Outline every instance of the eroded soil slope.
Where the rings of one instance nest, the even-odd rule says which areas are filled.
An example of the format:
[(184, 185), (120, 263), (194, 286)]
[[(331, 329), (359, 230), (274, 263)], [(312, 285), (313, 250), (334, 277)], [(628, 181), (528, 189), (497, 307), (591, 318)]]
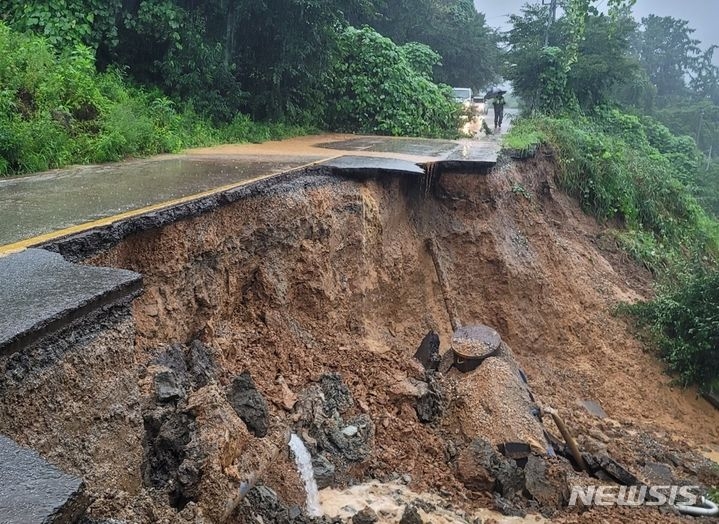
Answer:
[[(698, 449), (719, 444), (719, 415), (692, 392), (673, 388), (656, 359), (635, 339), (626, 321), (611, 312), (617, 302), (636, 300), (649, 293), (650, 276), (605, 241), (600, 227), (554, 187), (551, 162), (536, 160), (497, 169), (489, 175), (444, 174), (428, 196), (413, 181), (396, 179), (359, 181), (308, 175), (216, 211), (133, 237), (88, 262), (131, 269), (144, 274), (146, 290), (133, 306), (137, 329), (135, 362), (144, 377), (172, 341), (187, 344), (197, 338), (214, 349), (220, 366), (230, 377), (248, 371), (261, 394), (269, 401), (269, 439), (298, 424), (291, 413), (297, 396), (329, 372), (339, 373), (355, 400), (351, 417), (368, 416), (374, 428), (370, 457), (348, 465), (337, 484), (369, 479), (390, 480), (406, 474), (414, 491), (431, 490), (466, 508), (489, 503), (490, 496), (473, 493), (456, 478), (454, 457), (474, 436), (463, 434), (455, 412), (430, 425), (419, 421), (407, 378), (422, 379), (422, 372), (411, 358), (428, 330), (439, 332), (443, 351), (449, 348), (452, 330), (449, 310), (454, 310), (461, 324), (486, 324), (496, 329), (522, 365), (538, 404), (558, 408), (586, 450), (607, 452), (637, 473), (650, 461), (669, 462), (675, 477), (697, 473)], [(264, 471), (269, 483), (289, 502), (303, 502), (299, 480), (281, 471), (292, 466), (284, 459), (283, 465)], [(445, 296), (427, 245), (433, 239), (446, 277)], [(593, 399), (606, 411), (606, 418), (592, 417), (578, 402)], [(494, 387), (491, 383), (476, 383), (477, 389)], [(591, 520), (593, 511), (580, 517)]]

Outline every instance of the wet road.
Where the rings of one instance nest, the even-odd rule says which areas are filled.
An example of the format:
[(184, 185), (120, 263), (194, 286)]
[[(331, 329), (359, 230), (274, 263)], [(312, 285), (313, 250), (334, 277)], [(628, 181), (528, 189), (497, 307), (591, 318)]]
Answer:
[(149, 159), (96, 166), (82, 166), (16, 178), (0, 179), (0, 255), (43, 243), (55, 238), (90, 229), (221, 191), (311, 164), (321, 164), (340, 169), (348, 166), (358, 169), (393, 172), (399, 170), (413, 176), (422, 172), (420, 165), (437, 161), (495, 163), (500, 147), (498, 136), (454, 141), (346, 135), (320, 135), (260, 144), (227, 145), (192, 150), (180, 155), (166, 155)]
[(171, 157), (99, 166), (87, 166), (51, 172), (40, 175), (0, 180), (0, 214), (11, 213), (11, 217), (0, 218), (0, 244), (8, 244), (55, 230), (61, 230), (74, 225), (147, 207), (160, 202), (172, 201), (190, 195), (256, 178), (260, 176), (287, 171), (320, 158), (296, 158), (284, 157), (255, 158), (247, 157), (241, 162), (224, 159), (181, 157)]

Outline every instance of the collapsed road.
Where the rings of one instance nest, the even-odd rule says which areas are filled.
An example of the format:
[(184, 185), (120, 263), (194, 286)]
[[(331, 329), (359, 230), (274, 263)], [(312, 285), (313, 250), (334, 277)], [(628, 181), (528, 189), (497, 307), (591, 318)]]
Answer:
[[(541, 515), (558, 521), (683, 521), (676, 508), (568, 507), (569, 493), (574, 485), (716, 485), (719, 472), (702, 453), (719, 444), (719, 416), (705, 401), (673, 388), (658, 362), (645, 352), (624, 321), (611, 314), (613, 304), (646, 296), (651, 277), (602, 239), (600, 227), (554, 187), (552, 158), (539, 157), (516, 163), (498, 159), (497, 144), (338, 136), (189, 152), (181, 162), (168, 158), (127, 164), (101, 182), (121, 188), (126, 200), (108, 208), (90, 198), (58, 204), (56, 225), (27, 218), (33, 238), (23, 238), (16, 227), (3, 228), (6, 309), (0, 324), (0, 430), (12, 452), (53, 496), (45, 506), (19, 505), (16, 492), (0, 491), (0, 520), (21, 521), (16, 509), (31, 506), (51, 522), (305, 522), (311, 521), (456, 522)], [(287, 444), (291, 433), (304, 444), (311, 460), (323, 517), (313, 517), (307, 512), (305, 486)], [(16, 199), (30, 215), (44, 184), (62, 180), (68, 190), (86, 178), (73, 171), (15, 180)], [(147, 183), (166, 188), (165, 180), (182, 180), (182, 190), (152, 197), (132, 171), (135, 165), (159, 178)], [(17, 483), (18, 468), (2, 467), (2, 486)], [(204, 185), (203, 170), (214, 173), (211, 187)], [(650, 410), (641, 399), (655, 399)]]

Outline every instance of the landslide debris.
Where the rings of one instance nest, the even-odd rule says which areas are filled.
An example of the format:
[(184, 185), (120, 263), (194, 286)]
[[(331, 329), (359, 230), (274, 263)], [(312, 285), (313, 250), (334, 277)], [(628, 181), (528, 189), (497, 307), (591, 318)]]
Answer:
[[(435, 512), (475, 514), (486, 507), (511, 515), (541, 514), (569, 522), (626, 520), (646, 522), (681, 520), (676, 514), (647, 509), (567, 508), (567, 492), (572, 485), (622, 481), (606, 472), (619, 466), (643, 483), (659, 477), (708, 485), (711, 465), (698, 454), (699, 447), (719, 445), (719, 417), (702, 401), (674, 388), (659, 364), (633, 336), (629, 326), (611, 313), (616, 302), (637, 300), (649, 292), (650, 276), (602, 241), (602, 229), (554, 187), (552, 163), (541, 159), (498, 169), (487, 175), (443, 174), (428, 199), (409, 181), (394, 179), (358, 181), (306, 175), (216, 211), (131, 238), (90, 262), (134, 269), (145, 276), (145, 291), (133, 306), (144, 418), (149, 417), (143, 453), (158, 464), (158, 480), (149, 475), (144, 489), (160, 490), (169, 502), (126, 492), (119, 499), (138, 501), (116, 515), (146, 515), (148, 510), (186, 520), (222, 521), (227, 503), (254, 472), (257, 485), (237, 505), (231, 519), (303, 519), (304, 493), (284, 443), (288, 430), (300, 436), (310, 450), (317, 479), (336, 495), (373, 482), (377, 488), (402, 481), (413, 494), (387, 520), (397, 523), (410, 505), (426, 520), (428, 513), (417, 502), (432, 497)], [(451, 349), (456, 318), (469, 325), (488, 325), (502, 337), (499, 349), (473, 369), (459, 369)], [(594, 466), (593, 475), (578, 471), (551, 421), (540, 416), (543, 405), (556, 408)], [(172, 460), (153, 450), (161, 439), (174, 449)], [(102, 497), (94, 506), (111, 516), (117, 506)], [(350, 510), (334, 513), (347, 521), (368, 506), (358, 504)], [(533, 198), (519, 198), (510, 188), (520, 183)], [(444, 277), (427, 248), (430, 239)], [(589, 411), (580, 403), (589, 400), (601, 409)]]

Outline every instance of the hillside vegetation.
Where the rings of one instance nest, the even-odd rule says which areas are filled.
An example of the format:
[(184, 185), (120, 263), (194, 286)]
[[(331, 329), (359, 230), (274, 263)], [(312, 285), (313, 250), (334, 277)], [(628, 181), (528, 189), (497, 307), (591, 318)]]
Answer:
[(507, 74), (524, 103), (524, 114), (504, 141), (507, 148), (530, 149), (540, 145), (558, 161), (560, 186), (579, 201), (583, 209), (608, 225), (607, 234), (659, 279), (655, 300), (619, 308), (632, 315), (682, 384), (696, 383), (707, 390), (719, 385), (719, 264), (719, 242), (717, 161), (702, 152), (713, 134), (689, 136), (685, 118), (673, 119), (678, 112), (694, 107), (716, 107), (717, 69), (706, 59), (714, 49), (701, 53), (686, 22), (649, 16), (638, 25), (627, 11), (632, 2), (614, 2), (607, 16), (579, 2), (571, 2), (565, 14), (552, 28), (547, 47), (544, 43), (545, 7), (526, 7), (521, 15), (512, 16), (513, 27), (508, 36), (510, 65)]

